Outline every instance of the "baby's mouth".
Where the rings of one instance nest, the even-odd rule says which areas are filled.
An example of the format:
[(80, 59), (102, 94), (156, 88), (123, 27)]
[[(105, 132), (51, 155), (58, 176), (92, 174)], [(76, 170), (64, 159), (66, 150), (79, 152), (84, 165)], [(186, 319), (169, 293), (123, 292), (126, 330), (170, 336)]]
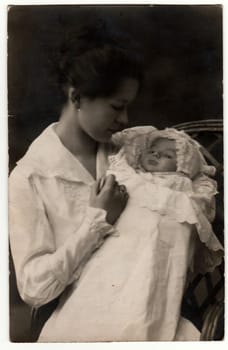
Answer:
[(148, 159), (148, 163), (151, 165), (155, 165), (154, 166), (158, 165), (158, 162), (154, 160), (150, 159), (149, 161)]

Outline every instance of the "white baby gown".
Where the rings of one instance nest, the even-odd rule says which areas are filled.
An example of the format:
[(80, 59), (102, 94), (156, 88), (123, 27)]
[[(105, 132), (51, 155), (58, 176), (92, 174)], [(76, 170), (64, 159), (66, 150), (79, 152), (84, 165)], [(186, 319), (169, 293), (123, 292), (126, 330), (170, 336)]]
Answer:
[[(111, 166), (109, 172), (115, 174), (118, 181), (126, 186), (129, 194), (129, 201), (124, 211), (115, 225), (115, 234), (107, 238), (102, 246), (90, 256), (78, 280), (71, 285), (63, 294), (57, 308), (46, 323), (39, 338), (39, 342), (86, 342), (119, 341), (161, 341), (184, 340), (199, 340), (199, 332), (189, 323), (180, 317), (181, 302), (186, 285), (187, 272), (190, 268), (194, 268), (194, 254), (197, 241), (201, 242), (201, 237), (197, 235), (196, 227), (200, 228), (202, 223), (189, 195), (192, 191), (192, 184), (190, 179), (185, 176), (174, 173), (168, 175), (164, 173), (156, 174), (137, 173), (127, 165), (121, 152), (116, 156), (110, 156)], [(210, 238), (213, 251), (218, 251), (222, 248), (216, 238)]]

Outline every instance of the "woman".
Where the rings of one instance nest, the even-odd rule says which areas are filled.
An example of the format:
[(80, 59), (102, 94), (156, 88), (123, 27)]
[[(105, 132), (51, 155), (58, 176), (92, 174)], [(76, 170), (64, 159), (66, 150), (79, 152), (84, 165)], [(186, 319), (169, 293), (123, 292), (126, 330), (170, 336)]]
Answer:
[[(9, 205), (10, 223), (10, 241), (19, 292), (25, 302), (36, 308), (46, 304), (61, 295), (66, 298), (68, 287), (78, 280), (83, 269), (93, 252), (100, 247), (106, 238), (114, 232), (113, 225), (124, 210), (128, 197), (125, 187), (118, 184), (113, 176), (102, 178), (108, 165), (107, 157), (110, 151), (109, 142), (113, 133), (124, 128), (128, 121), (127, 109), (138, 93), (142, 79), (142, 59), (130, 44), (129, 38), (111, 30), (104, 22), (84, 28), (76, 34), (72, 33), (61, 49), (58, 64), (59, 81), (65, 98), (58, 123), (51, 124), (32, 144), (25, 155), (18, 163), (10, 177)], [(100, 186), (101, 178), (104, 185)]]
[[(86, 273), (96, 255), (94, 251), (103, 252), (109, 236), (115, 236), (115, 223), (125, 208), (128, 198), (125, 186), (120, 186), (113, 175), (103, 176), (108, 166), (108, 156), (112, 150), (110, 139), (114, 133), (126, 127), (128, 120), (127, 108), (137, 95), (142, 82), (142, 59), (128, 38), (106, 26), (102, 21), (96, 25), (88, 26), (77, 34), (73, 33), (61, 47), (58, 63), (58, 76), (64, 99), (59, 121), (49, 126), (32, 144), (25, 155), (18, 163), (10, 177), (9, 205), (10, 213), (10, 240), (16, 273), (18, 289), (23, 300), (36, 308), (58, 299), (58, 307), (45, 324), (40, 335), (39, 341), (55, 341), (59, 338), (52, 326), (74, 290), (83, 289), (86, 297), (99, 299), (100, 295), (91, 295), (90, 281), (86, 281)], [(108, 256), (109, 265), (103, 266), (109, 273), (109, 267), (114, 266), (119, 252), (114, 256)], [(80, 319), (77, 325), (85, 322), (84, 331), (89, 328), (90, 319)], [(78, 337), (71, 333), (70, 338), (64, 341), (80, 341)], [(181, 323), (178, 330), (181, 335), (185, 333), (185, 324)], [(108, 303), (103, 305), (107, 316), (109, 308)], [(99, 271), (95, 276), (102, 287)], [(193, 330), (194, 336), (190, 339), (196, 339), (199, 334)], [(102, 340), (104, 334), (98, 334)], [(126, 245), (131, 246), (131, 240)]]

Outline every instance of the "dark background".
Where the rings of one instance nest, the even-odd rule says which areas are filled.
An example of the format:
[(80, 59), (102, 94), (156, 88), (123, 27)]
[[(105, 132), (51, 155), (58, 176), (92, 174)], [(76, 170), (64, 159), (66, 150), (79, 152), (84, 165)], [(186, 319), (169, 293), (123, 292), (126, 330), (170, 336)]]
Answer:
[[(47, 61), (52, 48), (60, 39), (65, 30), (72, 26), (76, 26), (81, 23), (85, 23), (88, 19), (101, 16), (112, 19), (121, 29), (129, 32), (141, 43), (146, 59), (147, 66), (145, 83), (141, 93), (131, 107), (129, 112), (131, 125), (144, 125), (151, 124), (157, 127), (161, 128), (183, 122), (202, 119), (219, 118), (223, 117), (222, 82), (222, 5), (161, 5), (151, 6), (147, 5), (127, 6), (81, 6), (77, 5), (47, 6), (36, 6), (11, 6), (8, 12), (8, 100), (9, 122), (9, 170), (13, 168), (17, 160), (22, 157), (30, 143), (47, 125), (58, 119), (58, 93), (50, 77)], [(29, 341), (30, 309), (22, 303), (17, 292), (12, 261), (10, 259), (10, 286), (11, 313), (10, 315), (11, 341)]]
[(36, 6), (11, 6), (8, 13), (8, 89), (10, 168), (14, 166), (16, 161), (22, 156), (33, 139), (50, 123), (58, 119), (59, 112), (57, 108), (57, 90), (50, 78), (49, 68), (47, 64), (49, 53), (55, 43), (59, 41), (63, 32), (68, 28), (85, 22), (89, 19), (101, 16), (109, 18), (123, 30), (130, 32), (141, 44), (146, 58), (147, 67), (145, 84), (141, 93), (130, 109), (130, 125), (151, 124), (160, 128), (182, 122), (210, 118), (221, 118), (223, 113), (222, 90), (222, 5), (158, 5), (154, 6), (144, 5), (125, 6), (109, 5), (104, 6), (56, 5)]

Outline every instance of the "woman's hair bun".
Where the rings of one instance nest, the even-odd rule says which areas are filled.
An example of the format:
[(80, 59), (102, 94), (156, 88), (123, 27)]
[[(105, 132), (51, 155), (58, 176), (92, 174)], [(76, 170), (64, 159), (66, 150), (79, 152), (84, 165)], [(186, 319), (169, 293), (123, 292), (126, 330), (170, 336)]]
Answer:
[(92, 98), (98, 96), (107, 96), (113, 93), (117, 88), (119, 84), (124, 77), (131, 77), (136, 79), (141, 83), (143, 73), (143, 61), (140, 48), (138, 46), (128, 33), (121, 31), (115, 27), (111, 19), (107, 18), (99, 18), (99, 19), (83, 24), (75, 30), (72, 26), (67, 30), (65, 28), (60, 45), (57, 47), (53, 56), (52, 64), (58, 84), (62, 89), (64, 96), (63, 103), (66, 103), (68, 87), (72, 86), (81, 94)]
[(90, 50), (101, 48), (105, 46), (113, 46), (124, 49), (126, 48), (134, 50), (139, 49), (138, 44), (132, 40), (131, 36), (124, 32), (119, 31), (114, 25), (111, 20), (101, 18), (95, 21), (87, 23), (75, 30), (71, 29), (65, 32), (65, 35), (60, 47), (61, 54), (65, 54), (73, 49), (75, 55), (79, 56)]

